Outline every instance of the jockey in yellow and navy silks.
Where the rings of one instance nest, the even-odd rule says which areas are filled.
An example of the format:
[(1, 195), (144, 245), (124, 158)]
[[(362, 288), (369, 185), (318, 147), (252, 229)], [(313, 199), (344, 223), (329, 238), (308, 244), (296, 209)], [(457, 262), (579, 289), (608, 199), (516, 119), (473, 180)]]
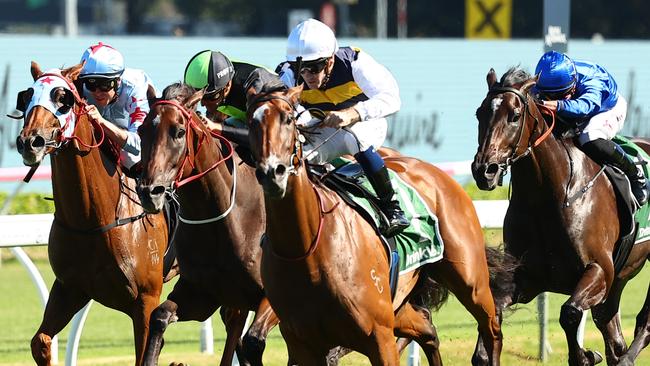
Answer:
[[(347, 47), (339, 47), (333, 31), (326, 25), (314, 19), (309, 19), (297, 25), (289, 35), (287, 49), (287, 61), (279, 66), (281, 80), (288, 86), (294, 86), (296, 82), (305, 84), (300, 101), (304, 108), (319, 108), (328, 113), (319, 126), (319, 134), (310, 137), (310, 143), (305, 145), (305, 153), (312, 163), (322, 164), (345, 154), (353, 154), (364, 170), (380, 199), (382, 211), (389, 221), (389, 226), (383, 229), (385, 235), (391, 236), (409, 226), (409, 222), (396, 199), (389, 175), (382, 158), (376, 151), (385, 141), (387, 130), (386, 116), (399, 111), (401, 104), (397, 82), (388, 70), (363, 51)], [(319, 145), (316, 152), (311, 150)]]
[(537, 83), (534, 90), (543, 101), (544, 105), (557, 113), (560, 118), (574, 124), (581, 123), (578, 145), (588, 156), (598, 163), (613, 165), (625, 173), (630, 180), (631, 189), (640, 207), (648, 201), (648, 186), (641, 168), (636, 166), (633, 160), (615, 143), (611, 140), (623, 127), (627, 111), (627, 101), (618, 93), (616, 81), (602, 66), (586, 61), (573, 60), (566, 55), (550, 50), (542, 56), (536, 67)]
[(205, 124), (211, 129), (220, 133), (225, 137), (243, 146), (249, 146), (248, 133), (246, 122), (246, 106), (247, 94), (250, 88), (256, 94), (285, 88), (284, 84), (279, 80), (278, 76), (262, 67), (242, 62), (233, 62), (221, 52), (204, 50), (192, 57), (186, 67), (184, 74), (184, 82), (196, 89), (206, 89), (200, 104), (206, 107), (206, 112), (208, 119), (204, 119)]
[(149, 111), (148, 94), (149, 87), (155, 96), (151, 79), (144, 71), (125, 67), (123, 57), (120, 52), (108, 45), (100, 42), (90, 47), (82, 54), (81, 62), (85, 62), (79, 77), (83, 86), (82, 93), (89, 103), (85, 111), (102, 126), (107, 137), (121, 149), (120, 161), (123, 166), (130, 169), (140, 161), (140, 138), (137, 131)]

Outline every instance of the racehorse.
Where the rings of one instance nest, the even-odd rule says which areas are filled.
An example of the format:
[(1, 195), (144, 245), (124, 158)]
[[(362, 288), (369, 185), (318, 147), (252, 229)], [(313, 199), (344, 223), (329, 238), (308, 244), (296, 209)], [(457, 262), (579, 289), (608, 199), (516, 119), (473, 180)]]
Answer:
[(24, 117), (24, 126), (16, 141), (25, 165), (35, 167), (50, 153), (55, 213), (48, 244), (49, 261), (56, 277), (50, 293), (41, 325), (31, 342), (32, 355), (38, 365), (51, 365), (51, 340), (89, 300), (93, 299), (108, 307), (124, 312), (132, 318), (135, 341), (135, 364), (140, 365), (149, 328), (150, 313), (158, 304), (163, 282), (163, 257), (167, 244), (167, 227), (163, 215), (145, 215), (137, 200), (134, 180), (125, 176), (117, 161), (97, 148), (103, 139), (102, 127), (95, 125), (83, 111), (84, 102), (80, 98), (74, 83), (82, 67), (80, 64), (61, 71), (54, 70), (43, 73), (36, 63), (32, 61), (31, 72), (35, 81), (32, 87), (19, 95), (19, 104), (33, 106)]
[(621, 293), (626, 283), (639, 272), (648, 257), (650, 246), (647, 241), (635, 244), (622, 270), (616, 273), (612, 257), (620, 232), (616, 198), (609, 180), (599, 174), (600, 166), (589, 159), (577, 148), (572, 140), (556, 136), (553, 128), (555, 117), (545, 120), (545, 109), (531, 96), (531, 90), (537, 79), (519, 68), (510, 68), (498, 83), (496, 73), (492, 68), (487, 75), (488, 92), (477, 112), (479, 145), (472, 166), (472, 172), (478, 187), (484, 190), (494, 189), (507, 169), (511, 169), (512, 194), (503, 227), (505, 250), (521, 261), (515, 272), (512, 290), (503, 305), (529, 302), (541, 292), (548, 291), (571, 295), (561, 308), (560, 323), (567, 336), (569, 365), (593, 365), (603, 359), (597, 352), (583, 349), (577, 342), (577, 333), (583, 311), (591, 309), (595, 324), (604, 337), (607, 363), (611, 365), (631, 365), (641, 350), (650, 340), (648, 316), (650, 303), (648, 297), (638, 316), (634, 340), (628, 350), (622, 335), (618, 311)]
[[(228, 141), (218, 135), (213, 137), (194, 112), (194, 107), (201, 99), (203, 91), (196, 92), (185, 84), (173, 84), (165, 89), (162, 100), (155, 102), (141, 127), (143, 174), (137, 190), (147, 212), (157, 212), (162, 209), (167, 194), (180, 202), (180, 222), (175, 235), (178, 262), (181, 275), (167, 299), (152, 314), (150, 335), (147, 345), (145, 365), (155, 365), (161, 350), (165, 328), (175, 321), (204, 320), (221, 307), (228, 334), (220, 365), (231, 365), (234, 349), (238, 343), (249, 310), (256, 310), (256, 316), (239, 355), (253, 364), (261, 365), (266, 336), (278, 321), (264, 296), (260, 272), (261, 249), (259, 244), (265, 225), (263, 194), (255, 179), (254, 169), (243, 162)], [(232, 310), (226, 318), (224, 306)]]
[(416, 159), (399, 156), (385, 158), (387, 165), (416, 189), (440, 220), (440, 233), (445, 243), (444, 258), (401, 276), (393, 302), (389, 288), (389, 270), (387, 254), (373, 228), (354, 210), (341, 201), (336, 193), (310, 179), (302, 154), (302, 139), (296, 124), (296, 106), (303, 86), (249, 97), (248, 118), (252, 151), (257, 164), (256, 175), (264, 190), (267, 222), (262, 257), (262, 277), (267, 295), (280, 320), (280, 328), (287, 345), (290, 358), (302, 365), (326, 365), (325, 355), (330, 348), (339, 345), (355, 350), (367, 356), (372, 365), (399, 365), (394, 335), (414, 339), (422, 346), (431, 364), (440, 364), (437, 346), (439, 342), (430, 324), (409, 302), (409, 297), (419, 291), (428, 280), (434, 280), (450, 289), (478, 321), (479, 334), (487, 351), (487, 358), (473, 357), (472, 363), (498, 365), (502, 343), (502, 336), (491, 291), (483, 237), (478, 219), (471, 200), (458, 184), (436, 167)]

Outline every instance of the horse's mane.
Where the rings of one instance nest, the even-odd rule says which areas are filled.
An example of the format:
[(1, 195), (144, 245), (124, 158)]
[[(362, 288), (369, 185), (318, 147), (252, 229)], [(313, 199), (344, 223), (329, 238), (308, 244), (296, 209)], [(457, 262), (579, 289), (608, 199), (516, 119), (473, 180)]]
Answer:
[(503, 75), (499, 83), (502, 87), (512, 87), (516, 85), (520, 85), (525, 82), (531, 79), (533, 77), (526, 71), (518, 66), (513, 66)]
[(162, 93), (162, 100), (171, 100), (175, 99), (179, 102), (181, 102), (193, 94), (196, 90), (192, 87), (182, 82), (176, 82), (171, 84), (164, 89)]

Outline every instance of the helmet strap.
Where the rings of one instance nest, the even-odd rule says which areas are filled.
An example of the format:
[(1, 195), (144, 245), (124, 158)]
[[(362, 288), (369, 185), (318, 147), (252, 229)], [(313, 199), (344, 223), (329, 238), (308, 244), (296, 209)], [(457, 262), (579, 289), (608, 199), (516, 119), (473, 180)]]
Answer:
[(325, 75), (323, 80), (319, 88), (319, 90), (324, 91), (326, 90), (326, 86), (328, 83), (330, 79), (331, 73), (333, 69), (333, 66), (331, 69), (329, 66), (329, 61), (331, 58), (327, 60), (327, 64), (328, 63), (325, 67)]
[(295, 81), (294, 86), (297, 86), (301, 77), (300, 75), (300, 71), (302, 67), (302, 56), (298, 56), (297, 58), (296, 56), (296, 67), (294, 73), (294, 77)]

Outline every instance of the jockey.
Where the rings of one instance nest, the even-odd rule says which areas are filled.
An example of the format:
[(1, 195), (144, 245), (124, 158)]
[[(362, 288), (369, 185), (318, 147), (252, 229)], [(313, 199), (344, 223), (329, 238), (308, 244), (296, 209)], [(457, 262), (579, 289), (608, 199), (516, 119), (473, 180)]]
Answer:
[(233, 62), (220, 52), (207, 50), (198, 53), (189, 60), (184, 73), (184, 82), (196, 89), (206, 89), (201, 103), (206, 109), (207, 118), (204, 122), (208, 128), (241, 145), (249, 147), (248, 131), (246, 123), (246, 102), (248, 93), (256, 94), (285, 88), (284, 84), (279, 80), (278, 76), (264, 68), (247, 63), (239, 62)]
[(145, 118), (149, 110), (148, 92), (151, 87), (150, 95), (156, 96), (150, 77), (143, 71), (137, 69), (125, 68), (122, 54), (111, 46), (101, 43), (89, 47), (84, 53), (80, 61), (84, 63), (79, 79), (83, 84), (82, 93), (89, 102), (85, 109), (89, 116), (97, 121), (102, 127), (107, 137), (117, 146), (121, 148), (120, 157), (121, 164), (130, 170), (140, 161), (140, 148), (141, 142), (137, 130)]
[[(339, 48), (335, 35), (328, 26), (314, 19), (309, 19), (297, 25), (288, 36), (287, 61), (278, 66), (282, 81), (289, 86), (305, 83), (300, 102), (306, 108), (318, 108), (328, 113), (320, 125), (322, 133), (314, 135), (305, 149), (312, 163), (323, 164), (345, 154), (353, 154), (368, 177), (380, 200), (382, 210), (390, 225), (382, 231), (387, 236), (391, 236), (404, 229), (410, 224), (400, 207), (383, 160), (376, 150), (383, 144), (387, 131), (387, 121), (385, 117), (398, 111), (401, 104), (397, 82), (389, 71), (366, 53), (356, 48), (345, 47)], [(318, 146), (329, 137), (329, 140), (312, 153), (310, 146)]]
[(632, 191), (640, 207), (648, 201), (648, 186), (642, 170), (618, 145), (611, 140), (623, 127), (627, 111), (627, 101), (618, 93), (616, 81), (603, 67), (592, 62), (573, 60), (561, 53), (550, 51), (542, 56), (536, 67), (535, 73), (539, 78), (535, 87), (535, 91), (543, 101), (544, 105), (554, 111), (561, 118), (575, 124), (586, 122), (584, 126), (580, 126), (581, 131), (578, 137), (578, 144), (585, 153), (597, 163), (613, 165), (621, 170), (630, 180)]

